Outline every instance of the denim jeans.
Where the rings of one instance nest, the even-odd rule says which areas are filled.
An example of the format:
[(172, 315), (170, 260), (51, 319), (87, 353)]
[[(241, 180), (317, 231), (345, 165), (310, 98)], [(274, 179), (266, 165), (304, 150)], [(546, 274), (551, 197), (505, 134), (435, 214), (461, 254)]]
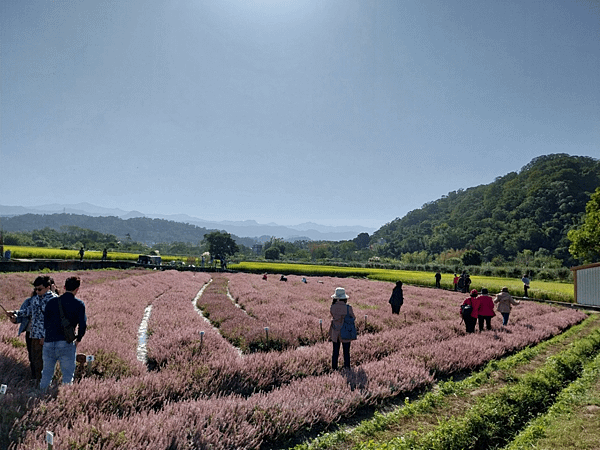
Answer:
[(508, 312), (502, 312), (501, 314), (503, 318), (503, 326), (507, 325), (508, 323), (510, 313)]
[(76, 365), (76, 343), (69, 344), (65, 341), (57, 341), (55, 342), (45, 342), (43, 346), (43, 368), (40, 388), (45, 389), (49, 386), (53, 378), (56, 362), (60, 362), (60, 367), (62, 374), (62, 384), (71, 384), (73, 379)]

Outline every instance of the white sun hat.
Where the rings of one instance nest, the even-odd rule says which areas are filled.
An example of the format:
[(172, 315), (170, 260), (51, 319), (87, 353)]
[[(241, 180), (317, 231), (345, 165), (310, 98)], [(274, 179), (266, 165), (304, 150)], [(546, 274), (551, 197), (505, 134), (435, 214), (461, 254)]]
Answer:
[(346, 295), (345, 290), (345, 289), (341, 287), (337, 287), (339, 288), (336, 288), (335, 292), (331, 297), (331, 298), (340, 299), (346, 299), (350, 298)]

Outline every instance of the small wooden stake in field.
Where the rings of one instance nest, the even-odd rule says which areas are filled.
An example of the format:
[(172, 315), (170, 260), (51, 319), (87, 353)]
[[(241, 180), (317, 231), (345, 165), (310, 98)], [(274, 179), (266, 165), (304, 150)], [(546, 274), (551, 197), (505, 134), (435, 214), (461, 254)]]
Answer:
[(320, 328), (321, 334), (321, 338), (323, 342), (324, 340), (323, 327), (322, 323), (323, 325), (323, 320), (321, 319), (319, 319)]
[(86, 356), (87, 366), (87, 372), (88, 374), (91, 372), (92, 364), (94, 360), (94, 356), (92, 355), (88, 355)]
[(268, 342), (269, 337), (268, 336), (269, 327), (264, 327), (264, 328), (266, 335), (266, 339)]
[(48, 445), (48, 450), (52, 450), (53, 448), (53, 443), (54, 433), (50, 431), (46, 431), (46, 441)]

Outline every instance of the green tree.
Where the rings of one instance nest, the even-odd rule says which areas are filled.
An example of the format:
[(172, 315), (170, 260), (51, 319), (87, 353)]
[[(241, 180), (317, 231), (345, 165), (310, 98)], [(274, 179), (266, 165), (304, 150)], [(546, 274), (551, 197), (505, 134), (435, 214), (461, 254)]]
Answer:
[(275, 246), (270, 246), (265, 252), (265, 258), (267, 259), (274, 260), (278, 260), (280, 256), (280, 251), (279, 247)]
[(209, 252), (215, 257), (224, 257), (231, 256), (238, 252), (239, 248), (235, 241), (231, 237), (229, 233), (217, 231), (210, 232), (204, 236), (204, 240), (208, 245)]
[(355, 244), (357, 249), (360, 250), (368, 247), (370, 242), (370, 237), (368, 233), (364, 232), (363, 233), (359, 233), (357, 237), (352, 240)]
[(462, 261), (464, 265), (469, 266), (477, 266), (481, 264), (482, 262), (482, 257), (480, 252), (476, 250), (467, 250), (462, 256)]
[(586, 212), (582, 222), (579, 227), (568, 232), (568, 238), (571, 242), (569, 248), (569, 252), (576, 258), (586, 263), (600, 261), (600, 188), (599, 186), (591, 196), (589, 201), (586, 205)]

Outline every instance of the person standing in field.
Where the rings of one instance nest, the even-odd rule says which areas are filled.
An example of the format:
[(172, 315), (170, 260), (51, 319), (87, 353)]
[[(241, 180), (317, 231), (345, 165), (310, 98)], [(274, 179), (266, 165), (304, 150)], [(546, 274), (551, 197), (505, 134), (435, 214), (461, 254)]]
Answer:
[(472, 282), (470, 277), (468, 273), (466, 272), (464, 272), (464, 278), (463, 293), (465, 293), (469, 292), (471, 283)]
[[(475, 289), (470, 292), (470, 296), (466, 299), (461, 306), (461, 314), (465, 324), (467, 333), (473, 333), (475, 330), (475, 326), (477, 322), (478, 312), (479, 306), (478, 293)], [(466, 306), (469, 306), (466, 313), (464, 312)]]
[(441, 288), (441, 274), (439, 270), (438, 270), (435, 275), (435, 284), (436, 288)]
[(503, 287), (500, 293), (497, 294), (493, 304), (497, 305), (497, 309), (501, 314), (503, 318), (503, 326), (506, 326), (508, 324), (509, 316), (513, 305), (519, 305), (520, 302), (513, 299), (513, 298), (509, 293), (507, 287)]
[(484, 321), (487, 330), (491, 330), (491, 319), (495, 316), (493, 299), (489, 294), (487, 288), (482, 288), (480, 297), (478, 297), (479, 303), (477, 314), (479, 329), (479, 331), (483, 331), (484, 327)]
[(455, 272), (453, 282), (454, 287), (454, 291), (458, 291), (458, 286), (459, 278), (460, 278)]
[[(59, 362), (62, 375), (62, 384), (71, 384), (73, 379), (76, 366), (76, 344), (80, 342), (86, 331), (87, 318), (85, 312), (85, 304), (79, 299), (75, 297), (79, 290), (81, 282), (79, 277), (68, 277), (65, 283), (65, 293), (59, 297), (54, 297), (48, 301), (44, 313), (44, 322), (45, 336), (43, 348), (43, 355), (44, 367), (41, 379), (40, 388), (46, 390), (50, 384), (54, 374), (56, 362)], [(64, 316), (70, 324), (77, 327), (77, 333), (75, 342), (67, 342), (63, 330), (60, 310), (62, 306)]]
[(79, 251), (80, 258), (80, 262), (82, 262), (84, 257), (85, 251), (84, 252), (84, 247), (81, 247)]
[[(44, 312), (48, 302), (53, 298), (58, 296), (52, 291), (53, 279), (48, 276), (38, 276), (33, 283), (34, 288), (33, 295), (23, 303), (20, 309), (16, 311), (8, 311), (9, 319), (14, 323), (20, 323), (19, 334), (23, 331), (26, 331), (26, 340), (30, 364), (33, 378), (39, 383), (42, 377), (43, 361), (43, 346), (45, 334), (44, 321)], [(29, 334), (29, 341), (27, 337), (27, 331)]]
[[(36, 296), (36, 291), (34, 290), (31, 295), (22, 304), (19, 310), (11, 311), (6, 311), (6, 315), (12, 323), (19, 323), (18, 337), (25, 330), (25, 338), (28, 355), (28, 358), (30, 365), (32, 379), (38, 381), (37, 376), (36, 364), (32, 348), (31, 327), (31, 316), (26, 313), (30, 308), (31, 302), (34, 296)], [(23, 311), (24, 313), (18, 316), (18, 311)]]
[(348, 297), (345, 292), (345, 288), (337, 287), (332, 297), (332, 304), (330, 308), (330, 313), (332, 317), (329, 333), (330, 339), (333, 343), (332, 364), (332, 369), (337, 371), (340, 348), (342, 345), (343, 351), (344, 368), (350, 368), (350, 348), (351, 340), (341, 339), (340, 332), (344, 321), (344, 317), (348, 314), (355, 319), (355, 316), (352, 307), (347, 304)]
[(392, 314), (399, 314), (401, 307), (403, 304), (403, 299), (402, 282), (397, 280), (395, 287), (393, 289), (389, 302), (392, 308)]
[(522, 280), (524, 287), (524, 297), (527, 298), (528, 296), (528, 292), (530, 285), (530, 280), (527, 275), (528, 274), (524, 274), (522, 278)]

